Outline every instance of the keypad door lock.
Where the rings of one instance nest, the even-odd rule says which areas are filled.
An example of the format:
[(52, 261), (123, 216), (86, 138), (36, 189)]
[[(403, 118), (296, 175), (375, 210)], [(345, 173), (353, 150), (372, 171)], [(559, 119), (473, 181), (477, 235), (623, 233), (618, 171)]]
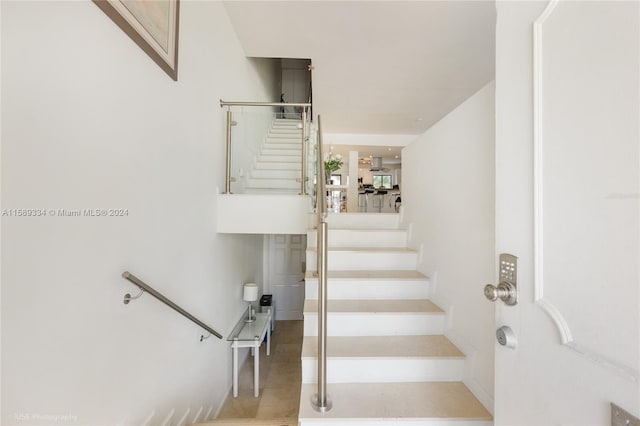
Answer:
[(500, 270), (498, 287), (488, 283), (484, 288), (484, 294), (487, 299), (494, 302), (500, 299), (507, 305), (517, 305), (517, 257), (512, 255), (504, 253), (500, 255), (499, 264)]

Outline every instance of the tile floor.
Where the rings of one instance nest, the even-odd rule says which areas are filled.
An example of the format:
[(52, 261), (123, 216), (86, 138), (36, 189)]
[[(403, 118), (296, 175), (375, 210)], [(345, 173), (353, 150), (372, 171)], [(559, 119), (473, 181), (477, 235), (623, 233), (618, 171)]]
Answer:
[(253, 394), (253, 357), (249, 356), (239, 372), (239, 388), (237, 399), (229, 395), (217, 419), (263, 419), (280, 419), (279, 424), (285, 424), (298, 425), (298, 417), (301, 381), (301, 353), (303, 333), (303, 321), (277, 321), (272, 336), (270, 357), (266, 357), (266, 345), (262, 345), (260, 349), (260, 398), (255, 398)]

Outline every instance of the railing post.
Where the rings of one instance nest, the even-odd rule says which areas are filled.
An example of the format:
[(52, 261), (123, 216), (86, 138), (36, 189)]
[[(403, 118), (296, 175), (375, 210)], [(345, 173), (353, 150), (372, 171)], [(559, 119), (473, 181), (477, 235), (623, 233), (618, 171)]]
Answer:
[(318, 392), (312, 396), (312, 405), (315, 410), (323, 413), (331, 409), (332, 404), (326, 392), (327, 373), (326, 364), (327, 322), (327, 282), (328, 260), (328, 228), (326, 206), (326, 194), (324, 178), (324, 166), (322, 154), (322, 143), (323, 143), (320, 117), (318, 117), (318, 153), (317, 188), (316, 201), (318, 214), (317, 237), (318, 302), (318, 352), (317, 356), (318, 372), (317, 382)]
[(226, 166), (225, 183), (225, 187), (224, 194), (231, 194), (231, 189), (230, 187), (231, 183), (231, 128), (233, 125), (232, 113), (230, 109), (228, 109), (226, 115)]
[(303, 107), (301, 116), (302, 122), (302, 142), (301, 153), (302, 157), (301, 166), (301, 186), (300, 195), (307, 195), (306, 191), (307, 171), (307, 122), (307, 107)]
[(325, 412), (331, 409), (332, 404), (327, 395), (326, 388), (327, 379), (326, 360), (327, 320), (327, 257), (328, 225), (324, 219), (318, 225), (318, 239), (319, 243), (318, 258), (318, 361), (318, 373), (317, 394), (315, 394), (312, 401), (315, 409), (320, 412)]

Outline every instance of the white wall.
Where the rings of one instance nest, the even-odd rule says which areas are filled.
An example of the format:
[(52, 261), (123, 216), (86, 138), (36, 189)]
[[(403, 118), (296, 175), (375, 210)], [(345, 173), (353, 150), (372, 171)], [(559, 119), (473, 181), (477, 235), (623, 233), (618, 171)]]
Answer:
[(447, 311), (448, 319), (447, 336), (466, 353), (468, 359), (465, 383), (491, 411), (493, 404), (493, 305), (484, 299), (482, 291), (483, 285), (494, 280), (494, 84), (490, 83), (470, 98), (403, 150), (402, 182), (403, 224), (410, 229), (410, 246), (421, 251), (420, 271), (430, 276), (435, 286), (432, 296), (434, 301)]
[(230, 386), (230, 350), (227, 342), (212, 338), (200, 343), (201, 329), (148, 295), (124, 306), (123, 295), (136, 289), (119, 275), (128, 269), (226, 336), (246, 308), (241, 296), (243, 282), (262, 280), (262, 236), (215, 235), (216, 187), (224, 187), (224, 123), (218, 99), (277, 100), (276, 67), (269, 62), (246, 59), (220, 2), (181, 2), (179, 81), (174, 82), (91, 2), (2, 2), (2, 209), (35, 208), (44, 209), (120, 208), (128, 211), (125, 217), (2, 217), (2, 424), (179, 424), (202, 420), (207, 412), (218, 408)]

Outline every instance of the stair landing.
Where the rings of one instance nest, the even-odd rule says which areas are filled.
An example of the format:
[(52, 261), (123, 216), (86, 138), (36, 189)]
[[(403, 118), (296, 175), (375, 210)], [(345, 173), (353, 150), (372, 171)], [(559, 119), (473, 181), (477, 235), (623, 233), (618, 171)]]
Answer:
[[(329, 399), (334, 403), (332, 409), (324, 413), (317, 413), (309, 403), (302, 403), (299, 414), (305, 425), (328, 424), (335, 426), (353, 426), (356, 419), (358, 426), (373, 426), (386, 425), (413, 426), (422, 425), (489, 426), (493, 424), (492, 416), (461, 382), (422, 382), (418, 383), (362, 383), (332, 384), (327, 387)], [(312, 396), (316, 391), (316, 386), (312, 384), (302, 384), (301, 401), (310, 401)]]

